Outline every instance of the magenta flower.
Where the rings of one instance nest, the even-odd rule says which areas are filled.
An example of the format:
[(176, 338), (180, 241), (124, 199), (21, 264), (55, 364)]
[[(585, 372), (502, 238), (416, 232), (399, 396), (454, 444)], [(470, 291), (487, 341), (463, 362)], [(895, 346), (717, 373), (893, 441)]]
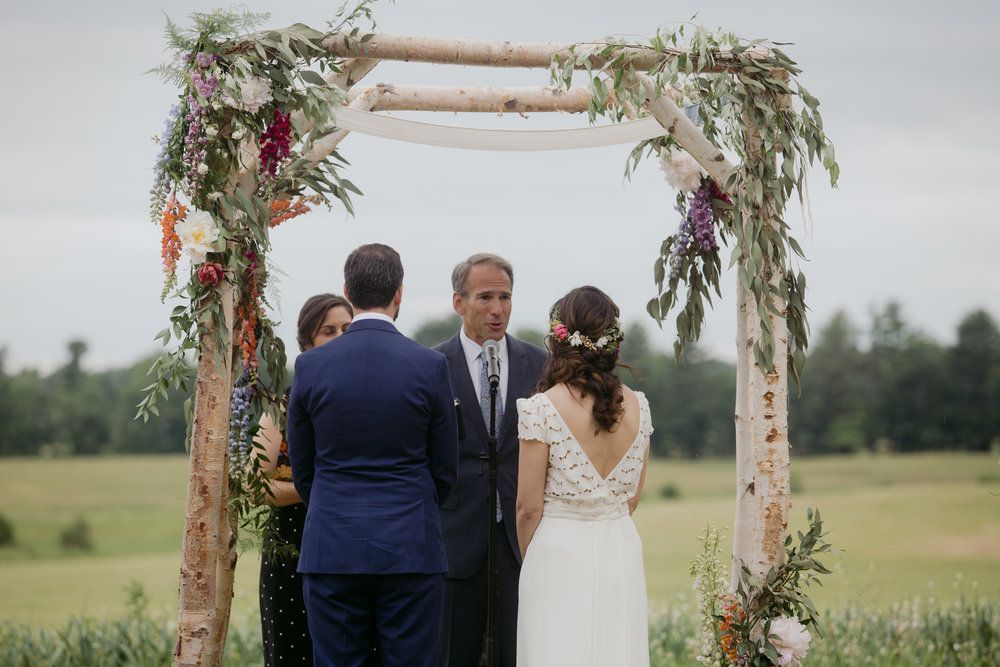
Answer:
[(560, 323), (553, 328), (553, 332), (556, 336), (558, 340), (563, 341), (568, 335), (568, 330), (564, 324)]

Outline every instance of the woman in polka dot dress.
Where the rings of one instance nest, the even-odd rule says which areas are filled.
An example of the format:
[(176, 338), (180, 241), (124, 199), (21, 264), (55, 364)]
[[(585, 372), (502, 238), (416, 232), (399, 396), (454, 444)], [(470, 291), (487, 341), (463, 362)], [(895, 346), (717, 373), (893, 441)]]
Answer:
[[(286, 440), (271, 418), (265, 414), (261, 421), (257, 439), (260, 468), (270, 492), (268, 500), (272, 506), (265, 535), (265, 546), (263, 550), (259, 582), (261, 623), (265, 666), (313, 665), (313, 651), (302, 593), (301, 577), (296, 571), (298, 550), (301, 544), (306, 508), (293, 486)], [(344, 298), (330, 294), (321, 294), (310, 298), (299, 313), (297, 342), (301, 351), (324, 344), (346, 331), (353, 317), (353, 308)], [(274, 554), (274, 546), (294, 545), (295, 553), (291, 555)]]

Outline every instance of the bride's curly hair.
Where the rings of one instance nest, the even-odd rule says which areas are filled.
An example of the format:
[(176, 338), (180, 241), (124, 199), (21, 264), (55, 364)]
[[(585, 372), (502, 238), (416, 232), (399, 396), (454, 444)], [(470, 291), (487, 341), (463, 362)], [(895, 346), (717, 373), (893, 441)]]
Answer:
[[(623, 411), (623, 398), (622, 383), (615, 371), (618, 367), (633, 368), (618, 360), (617, 345), (614, 351), (592, 345), (570, 344), (570, 337), (564, 333), (562, 337), (550, 330), (545, 341), (550, 354), (544, 365), (536, 391), (543, 392), (560, 383), (564, 383), (584, 396), (594, 396), (592, 413), (597, 425), (595, 435), (602, 429), (610, 431), (620, 422)], [(565, 325), (565, 332), (577, 333), (591, 341), (598, 341), (608, 329), (616, 327), (620, 309), (604, 292), (594, 286), (582, 286), (571, 291), (552, 306), (549, 319)]]

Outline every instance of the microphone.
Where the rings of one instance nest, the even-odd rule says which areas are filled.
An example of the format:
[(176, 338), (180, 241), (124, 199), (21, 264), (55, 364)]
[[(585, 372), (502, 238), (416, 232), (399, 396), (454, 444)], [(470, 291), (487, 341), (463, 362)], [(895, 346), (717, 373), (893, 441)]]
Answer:
[(499, 344), (496, 340), (488, 339), (483, 344), (482, 349), (482, 353), (486, 361), (487, 375), (491, 387), (497, 387), (500, 381), (499, 360), (499, 353), (500, 349)]

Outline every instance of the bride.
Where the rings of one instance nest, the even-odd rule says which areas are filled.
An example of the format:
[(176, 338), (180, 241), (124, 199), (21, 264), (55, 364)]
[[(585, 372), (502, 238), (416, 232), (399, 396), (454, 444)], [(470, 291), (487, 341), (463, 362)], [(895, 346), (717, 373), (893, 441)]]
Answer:
[(520, 441), (516, 528), (523, 561), (520, 574), (517, 634), (517, 667), (645, 666), (649, 665), (647, 604), (640, 538), (631, 519), (643, 484), (652, 429), (646, 396), (624, 386), (615, 372), (623, 334), (618, 320), (619, 310), (607, 295), (595, 287), (583, 286), (570, 292), (552, 307), (547, 342), (551, 355), (543, 370), (536, 396), (517, 400)]

